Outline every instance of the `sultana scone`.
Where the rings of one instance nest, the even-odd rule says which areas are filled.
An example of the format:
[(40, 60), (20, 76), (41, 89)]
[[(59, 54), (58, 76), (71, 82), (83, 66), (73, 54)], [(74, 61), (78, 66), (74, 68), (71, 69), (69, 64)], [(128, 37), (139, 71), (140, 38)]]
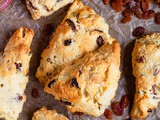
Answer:
[(44, 84), (48, 81), (46, 80), (53, 77), (51, 76), (53, 76), (58, 73), (58, 71), (70, 62), (76, 59), (81, 57), (87, 52), (92, 51), (98, 48), (103, 45), (103, 44), (108, 42), (112, 44), (113, 40), (108, 33), (108, 25), (102, 17), (95, 13), (95, 11), (87, 6), (84, 6), (81, 1), (77, 0), (75, 0), (75, 1), (70, 8), (67, 15), (62, 22), (60, 26), (59, 26), (54, 34), (52, 39), (49, 45), (43, 52), (41, 56), (42, 57), (40, 65), (35, 76), (39, 79), (40, 83)]
[(44, 107), (40, 109), (35, 112), (32, 118), (32, 120), (68, 120), (68, 118), (67, 118), (63, 115), (62, 114), (58, 114), (56, 110), (48, 110)]
[(25, 91), (26, 85), (28, 81), (28, 76), (30, 59), (32, 55), (31, 52), (30, 47), (34, 33), (32, 29), (23, 28), (19, 28), (13, 35), (5, 48), (3, 53), (1, 53), (0, 58), (0, 118), (5, 118), (5, 120), (17, 120), (17, 119), (19, 116), (19, 114), (22, 110), (23, 105), (26, 99)]
[(27, 7), (29, 10), (31, 14), (33, 19), (35, 19), (35, 20), (40, 18), (43, 17), (48, 16), (52, 14), (59, 9), (67, 5), (68, 4), (73, 2), (73, 0), (26, 0), (26, 3)]
[(98, 51), (90, 52), (86, 53), (84, 57), (76, 60), (63, 68), (60, 73), (48, 81), (48, 82), (45, 86), (45, 91), (55, 96), (55, 99), (57, 99), (64, 103), (67, 107), (70, 112), (82, 112), (90, 115), (97, 116), (95, 117), (102, 115), (107, 106), (111, 103), (110, 102), (113, 98), (117, 89), (118, 83), (120, 76), (119, 65), (120, 67), (120, 45), (116, 41), (111, 44), (107, 43), (97, 50)]
[(153, 33), (155, 34), (148, 35), (139, 39), (136, 40), (134, 48), (132, 55), (132, 61), (133, 73), (136, 78), (136, 89), (135, 93), (134, 104), (131, 113), (131, 117), (134, 118), (145, 118), (152, 110), (158, 106), (158, 102), (160, 101), (160, 72), (159, 74), (160, 68), (160, 34), (158, 33)]

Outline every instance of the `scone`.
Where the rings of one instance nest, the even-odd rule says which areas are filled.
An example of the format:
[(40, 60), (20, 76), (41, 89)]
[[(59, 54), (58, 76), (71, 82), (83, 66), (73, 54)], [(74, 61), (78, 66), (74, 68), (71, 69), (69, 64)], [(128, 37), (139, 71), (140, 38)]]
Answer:
[(17, 120), (17, 119), (19, 116), (19, 114), (22, 110), (23, 105), (26, 99), (25, 93), (24, 93), (28, 80), (28, 76), (30, 59), (32, 55), (31, 52), (30, 47), (34, 33), (32, 29), (23, 28), (19, 28), (13, 35), (10, 39), (10, 40), (4, 50), (5, 51), (1, 53), (0, 58), (0, 118), (5, 118), (5, 120)]
[(160, 101), (160, 72), (159, 74), (160, 68), (160, 34), (158, 33), (153, 33), (155, 34), (148, 35), (139, 39), (136, 40), (134, 48), (132, 55), (132, 61), (133, 73), (136, 78), (136, 89), (135, 93), (134, 104), (131, 113), (131, 117), (134, 118), (145, 118), (152, 110), (158, 106), (158, 102)]
[(104, 44), (105, 43), (111, 43), (114, 41), (113, 40), (108, 33), (108, 25), (102, 17), (95, 13), (95, 11), (87, 6), (84, 6), (81, 1), (77, 0), (75, 0), (75, 1), (70, 8), (67, 15), (62, 22), (60, 26), (59, 26), (54, 34), (52, 39), (49, 45), (43, 52), (41, 56), (42, 57), (40, 65), (35, 76), (39, 79), (40, 83), (45, 84), (49, 78), (52, 78), (56, 73), (57, 75), (58, 71), (70, 62), (76, 59), (81, 57), (87, 52), (92, 51), (98, 48)]
[(68, 118), (67, 118), (61, 114), (59, 114), (55, 111), (57, 110), (48, 110), (44, 107), (35, 112), (32, 118), (32, 120), (68, 120)]
[(54, 13), (54, 12), (68, 4), (73, 2), (73, 0), (26, 0), (26, 3), (27, 7), (29, 10), (31, 14), (33, 19), (35, 19), (35, 20), (40, 18), (43, 17), (48, 16)]
[(117, 89), (118, 83), (120, 76), (119, 65), (120, 67), (120, 45), (116, 41), (111, 44), (106, 43), (99, 49), (97, 51), (91, 52), (86, 53), (84, 57), (76, 60), (63, 68), (60, 73), (48, 81), (48, 82), (45, 86), (45, 91), (55, 96), (55, 99), (57, 99), (64, 103), (67, 107), (70, 112), (82, 112), (96, 117), (102, 115), (107, 106), (111, 103), (110, 102), (113, 98)]

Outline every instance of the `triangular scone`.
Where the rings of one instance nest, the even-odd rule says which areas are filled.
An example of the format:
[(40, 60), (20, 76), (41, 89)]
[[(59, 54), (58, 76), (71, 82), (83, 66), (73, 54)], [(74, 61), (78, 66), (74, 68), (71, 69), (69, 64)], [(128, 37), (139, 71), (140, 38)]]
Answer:
[(112, 44), (113, 40), (108, 33), (108, 25), (102, 17), (95, 13), (95, 11), (87, 6), (84, 6), (79, 0), (75, 0), (75, 1), (70, 8), (67, 15), (61, 24), (57, 29), (53, 36), (53, 37), (49, 45), (43, 52), (41, 56), (42, 56), (41, 62), (36, 74), (36, 76), (39, 80), (41, 84), (42, 82), (44, 85), (47, 81), (49, 77), (50, 78), (56, 74), (58, 73), (58, 71), (70, 62), (76, 59), (81, 57), (87, 52), (92, 51), (103, 45), (103, 44), (108, 42)]
[(25, 28), (19, 28), (13, 35), (5, 48), (3, 53), (0, 56), (0, 118), (5, 118), (5, 120), (17, 120), (17, 119), (19, 116), (19, 114), (22, 110), (23, 105), (26, 99), (25, 93), (24, 93), (28, 80), (29, 64), (31, 56), (30, 47), (34, 34), (33, 30)]
[(52, 14), (59, 9), (67, 5), (68, 4), (73, 2), (73, 0), (26, 0), (26, 3), (27, 7), (31, 13), (33, 19), (35, 19), (35, 20), (40, 18), (43, 17), (48, 16)]
[(35, 112), (32, 118), (32, 120), (68, 120), (68, 118), (67, 118), (63, 115), (62, 114), (58, 114), (56, 110), (48, 110), (44, 107), (40, 109)]
[(139, 39), (136, 40), (136, 41), (132, 55), (132, 59), (133, 73), (136, 78), (136, 89), (135, 93), (134, 104), (131, 113), (131, 117), (134, 118), (145, 118), (152, 110), (153, 109), (157, 107), (160, 100), (160, 34), (158, 33), (153, 33), (155, 34), (148, 35)]
[(77, 60), (63, 68), (59, 74), (50, 80), (48, 82), (45, 87), (45, 91), (55, 96), (55, 98), (65, 103), (69, 111), (74, 112), (82, 112), (90, 115), (97, 116), (95, 117), (102, 115), (107, 106), (111, 103), (110, 102), (113, 98), (117, 89), (118, 83), (120, 76), (119, 65), (120, 67), (120, 47), (119, 43), (115, 42), (111, 43), (113, 44), (107, 44), (109, 43), (104, 44), (98, 51), (86, 53), (84, 57)]

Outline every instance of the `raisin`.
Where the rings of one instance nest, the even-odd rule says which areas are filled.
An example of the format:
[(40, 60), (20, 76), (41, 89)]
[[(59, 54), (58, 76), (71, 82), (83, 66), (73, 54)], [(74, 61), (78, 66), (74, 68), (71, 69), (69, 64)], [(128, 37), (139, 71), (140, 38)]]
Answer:
[(72, 42), (72, 40), (70, 39), (66, 40), (65, 39), (64, 44), (65, 46), (69, 46)]
[(126, 108), (129, 104), (130, 103), (129, 96), (130, 95), (124, 95), (122, 98), (121, 103), (121, 107), (122, 109)]
[(149, 19), (155, 16), (155, 14), (154, 10), (149, 10), (147, 11), (142, 14), (142, 18), (145, 19)]
[(156, 24), (160, 24), (160, 12), (159, 12), (155, 14), (155, 22)]
[(147, 113), (148, 112), (152, 112), (152, 109), (148, 109)]
[(142, 0), (141, 5), (141, 9), (143, 12), (147, 11), (147, 10), (149, 6), (149, 4), (144, 0)]
[(122, 12), (123, 16), (128, 17), (128, 16), (132, 16), (133, 14), (133, 12), (129, 9), (128, 8), (126, 9)]
[(103, 36), (99, 36), (97, 39), (97, 43), (99, 47), (100, 47), (105, 43), (103, 38), (101, 37)]
[(132, 1), (133, 0), (123, 0), (123, 6), (124, 6)]
[(145, 31), (144, 27), (137, 27), (137, 28), (133, 30), (132, 35), (135, 37), (139, 37), (143, 35)]
[(77, 30), (75, 25), (73, 21), (69, 19), (67, 19), (65, 20), (74, 32)]
[(54, 29), (52, 25), (50, 24), (48, 24), (44, 26), (43, 31), (46, 36), (48, 36), (52, 35), (52, 34), (54, 31)]
[(133, 0), (132, 1), (128, 3), (128, 6), (130, 10), (134, 12), (136, 7), (136, 2)]
[(32, 97), (36, 98), (39, 97), (38, 89), (37, 88), (33, 88), (31, 93)]
[(137, 57), (136, 60), (138, 63), (144, 63), (145, 61), (145, 57), (143, 56), (139, 56), (141, 57)]
[(22, 65), (21, 63), (16, 63), (15, 61), (14, 65), (15, 64), (17, 71), (19, 71), (20, 73)]
[(122, 2), (122, 0), (114, 0), (111, 5), (113, 9), (117, 12), (123, 11), (122, 10), (122, 5), (123, 7)]
[(51, 58), (47, 58), (47, 62), (51, 62)]
[(120, 103), (116, 101), (114, 102), (113, 102), (111, 106), (113, 111), (116, 115), (121, 116), (123, 113), (123, 109), (121, 107)]
[(135, 9), (134, 13), (137, 18), (140, 19), (142, 18), (142, 13), (139, 9), (138, 7), (137, 9)]
[(113, 117), (113, 115), (111, 111), (107, 109), (104, 111), (104, 116), (108, 119), (112, 119)]
[(103, 0), (103, 2), (106, 6), (107, 5), (109, 4), (109, 0)]
[(52, 81), (48, 83), (48, 87), (51, 88), (52, 84), (53, 84), (57, 81), (54, 79)]
[(85, 113), (81, 112), (75, 112), (72, 114), (77, 115), (83, 115)]
[(77, 80), (74, 76), (71, 81), (71, 87), (75, 86), (75, 87), (79, 88)]
[(156, 68), (153, 73), (153, 76), (156, 76), (159, 72), (158, 68), (157, 70)]
[(65, 101), (60, 100), (60, 102), (64, 103), (66, 105), (71, 105), (71, 102)]
[(124, 17), (121, 21), (122, 23), (126, 23), (131, 21), (131, 17), (129, 16)]
[(19, 94), (17, 94), (17, 97), (15, 99), (17, 102), (22, 101), (23, 98), (24, 97)]

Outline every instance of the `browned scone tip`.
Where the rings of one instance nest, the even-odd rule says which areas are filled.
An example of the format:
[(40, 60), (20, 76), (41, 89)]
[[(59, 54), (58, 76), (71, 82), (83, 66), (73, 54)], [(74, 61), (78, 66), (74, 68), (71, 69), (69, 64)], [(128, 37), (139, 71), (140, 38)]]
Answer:
[(132, 61), (133, 73), (136, 78), (136, 89), (135, 93), (134, 104), (131, 113), (131, 117), (134, 118), (144, 118), (152, 112), (152, 110), (158, 106), (158, 102), (160, 101), (160, 72), (159, 74), (160, 68), (160, 33), (153, 33), (153, 34), (145, 36), (136, 40), (134, 48), (132, 54)]

